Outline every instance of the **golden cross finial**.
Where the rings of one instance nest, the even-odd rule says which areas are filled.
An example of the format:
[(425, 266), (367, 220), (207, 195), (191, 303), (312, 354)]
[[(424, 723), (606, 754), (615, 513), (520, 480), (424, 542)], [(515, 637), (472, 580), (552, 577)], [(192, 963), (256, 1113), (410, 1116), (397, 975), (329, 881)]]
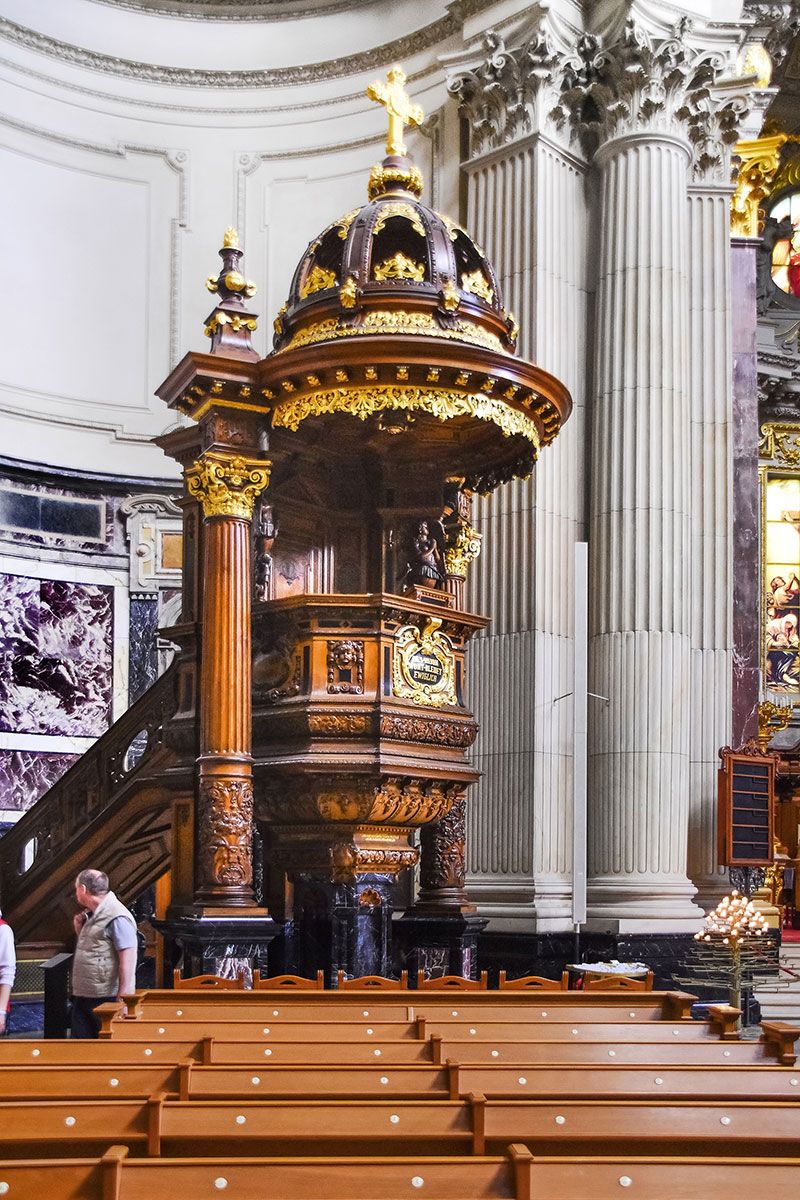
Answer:
[(386, 147), (387, 154), (405, 156), (406, 148), (403, 139), (405, 125), (421, 125), (424, 115), (421, 106), (412, 104), (405, 90), (406, 76), (400, 65), (395, 64), (388, 72), (388, 85), (377, 81), (369, 85), (366, 94), (372, 100), (383, 105), (389, 114), (389, 129)]

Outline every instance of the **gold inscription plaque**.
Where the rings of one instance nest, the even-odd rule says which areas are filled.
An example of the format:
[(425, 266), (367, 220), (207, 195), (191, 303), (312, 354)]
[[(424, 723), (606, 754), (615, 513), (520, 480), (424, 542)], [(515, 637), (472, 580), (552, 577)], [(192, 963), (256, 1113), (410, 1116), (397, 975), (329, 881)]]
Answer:
[(421, 631), (412, 625), (401, 628), (396, 635), (393, 662), (393, 691), (396, 696), (410, 699), (417, 704), (438, 707), (458, 704), (455, 688), (455, 657), (450, 639), (438, 631), (442, 621), (430, 617)]

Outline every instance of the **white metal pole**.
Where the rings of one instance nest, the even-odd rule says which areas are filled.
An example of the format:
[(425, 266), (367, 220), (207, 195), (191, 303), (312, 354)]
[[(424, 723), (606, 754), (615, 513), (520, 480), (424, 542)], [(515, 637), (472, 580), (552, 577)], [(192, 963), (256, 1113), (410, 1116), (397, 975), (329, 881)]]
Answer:
[(575, 544), (574, 579), (574, 673), (573, 698), (573, 860), (572, 918), (576, 934), (586, 919), (587, 841), (586, 820), (587, 792), (587, 717), (588, 695), (588, 543), (579, 541)]

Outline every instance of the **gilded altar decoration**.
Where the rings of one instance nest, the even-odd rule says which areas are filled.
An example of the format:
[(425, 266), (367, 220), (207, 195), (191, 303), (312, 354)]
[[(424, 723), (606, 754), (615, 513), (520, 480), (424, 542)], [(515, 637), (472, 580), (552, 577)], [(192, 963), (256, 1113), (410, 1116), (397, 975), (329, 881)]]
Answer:
[(366, 93), (369, 98), (385, 107), (389, 116), (389, 127), (386, 148), (387, 155), (406, 156), (406, 147), (403, 140), (405, 125), (421, 126), (424, 115), (421, 106), (412, 104), (405, 90), (406, 76), (400, 65), (394, 64), (389, 71), (387, 85), (377, 81), (368, 86)]
[(766, 753), (770, 741), (777, 732), (787, 728), (793, 714), (793, 705), (791, 701), (785, 704), (778, 704), (769, 700), (759, 702), (758, 711), (758, 740), (762, 753)]
[(464, 524), (459, 527), (453, 544), (444, 551), (445, 567), (448, 575), (460, 577), (465, 577), (469, 564), (480, 555), (482, 535), (469, 524)]
[(425, 264), (415, 262), (398, 250), (393, 256), (374, 267), (374, 278), (379, 281), (390, 279), (407, 279), (421, 281), (425, 278)]
[(450, 639), (439, 631), (442, 622), (437, 618), (429, 618), (421, 631), (414, 625), (404, 626), (396, 634), (393, 657), (393, 692), (395, 696), (409, 699), (418, 704), (436, 707), (459, 704), (455, 689), (455, 657)]
[(445, 310), (449, 312), (454, 312), (459, 306), (461, 302), (461, 294), (452, 281), (448, 279), (442, 291), (442, 300)]
[(204, 518), (223, 516), (241, 518), (249, 521), (252, 517), (255, 499), (267, 487), (270, 476), (270, 464), (263, 461), (209, 451), (186, 470), (186, 482), (189, 493), (203, 505)]
[(488, 303), (492, 302), (494, 293), (481, 270), (477, 268), (474, 272), (462, 275), (461, 280), (461, 286), (464, 291), (474, 294), (483, 299)]
[(334, 271), (315, 265), (310, 272), (300, 291), (301, 298), (306, 298), (315, 292), (332, 288), (336, 285), (336, 275)]
[(734, 151), (740, 161), (735, 191), (731, 201), (731, 233), (735, 236), (756, 238), (759, 234), (763, 223), (761, 204), (769, 192), (772, 179), (779, 166), (780, 149), (789, 138), (784, 133), (774, 136), (739, 142), (735, 146)]

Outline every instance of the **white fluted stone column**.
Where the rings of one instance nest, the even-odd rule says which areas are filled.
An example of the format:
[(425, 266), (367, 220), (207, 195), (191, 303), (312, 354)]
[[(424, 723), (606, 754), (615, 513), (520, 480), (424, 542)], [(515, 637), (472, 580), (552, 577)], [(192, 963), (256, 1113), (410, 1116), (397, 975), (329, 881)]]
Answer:
[(731, 456), (732, 396), (731, 353), (730, 186), (699, 183), (689, 187), (690, 348), (689, 359), (691, 415), (692, 544), (691, 641), (690, 800), (687, 872), (698, 890), (695, 900), (706, 910), (714, 907), (728, 889), (728, 873), (717, 860), (717, 792), (718, 750), (731, 742), (732, 633)]
[(590, 503), (590, 691), (609, 699), (590, 703), (588, 925), (617, 931), (694, 929), (702, 912), (691, 902), (695, 889), (686, 876), (689, 799), (691, 648), (691, 430), (688, 379), (688, 315), (687, 142), (668, 133), (633, 133), (606, 142), (595, 154), (601, 178), (600, 274), (597, 293), (596, 396), (593, 416)]
[(553, 445), (542, 453), (531, 482), (515, 481), (476, 505), (476, 524), (484, 535), (482, 556), (473, 566), (468, 584), (468, 606), (493, 618), (488, 634), (470, 645), (469, 696), (481, 728), (473, 759), (484, 774), (470, 793), (468, 835), (469, 893), (496, 928), (554, 930), (571, 928), (572, 780), (571, 697), (555, 705), (555, 698), (572, 692), (573, 543), (583, 532), (583, 498), (580, 467), (584, 433), (587, 214), (584, 190), (585, 165), (542, 135), (480, 158), (469, 166), (468, 227), (485, 248), (503, 282), (505, 304), (520, 321), (519, 352), (563, 380), (574, 397), (574, 412)]

